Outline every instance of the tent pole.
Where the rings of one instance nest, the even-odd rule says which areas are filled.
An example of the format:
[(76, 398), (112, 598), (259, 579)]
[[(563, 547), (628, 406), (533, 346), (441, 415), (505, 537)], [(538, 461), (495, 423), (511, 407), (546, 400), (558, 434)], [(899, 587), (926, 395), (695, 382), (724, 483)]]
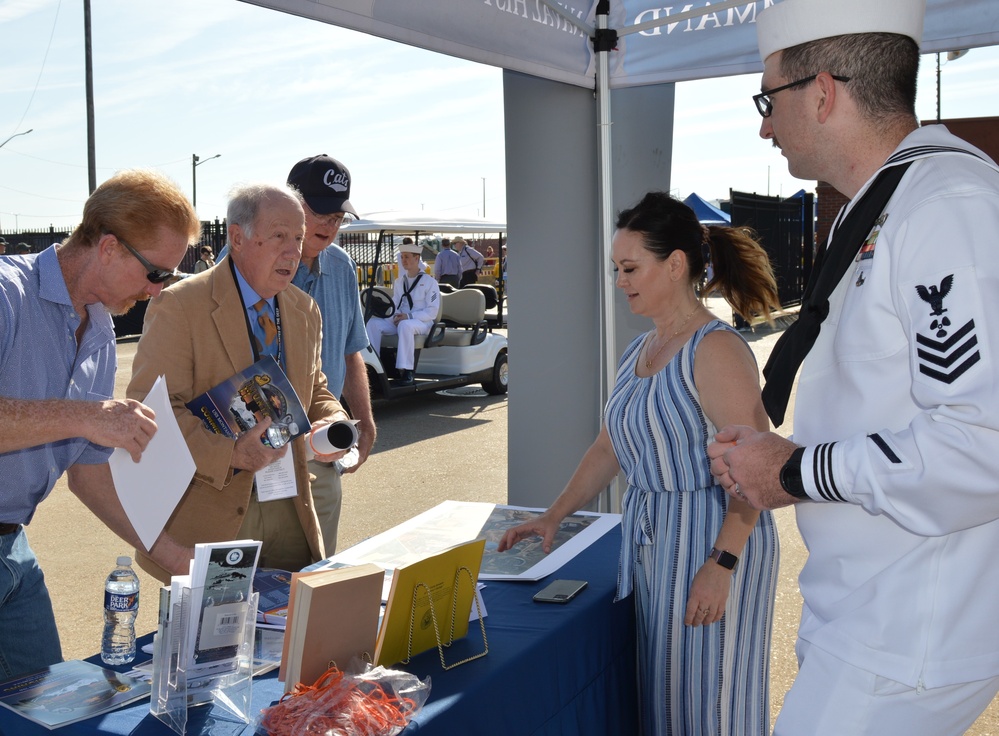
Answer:
[[(609, 0), (602, 0), (597, 4), (596, 15), (597, 32), (593, 40), (596, 57), (596, 100), (598, 108), (598, 156), (600, 257), (601, 261), (600, 297), (603, 332), (600, 343), (603, 351), (603, 368), (597, 415), (602, 416), (604, 406), (613, 387), (617, 366), (615, 316), (613, 295), (614, 287), (610, 277), (611, 247), (613, 232), (611, 120), (611, 104), (609, 78), (609, 53), (616, 46), (617, 33), (608, 29), (610, 6)], [(598, 511), (619, 513), (621, 509), (620, 479), (616, 479), (598, 498)]]

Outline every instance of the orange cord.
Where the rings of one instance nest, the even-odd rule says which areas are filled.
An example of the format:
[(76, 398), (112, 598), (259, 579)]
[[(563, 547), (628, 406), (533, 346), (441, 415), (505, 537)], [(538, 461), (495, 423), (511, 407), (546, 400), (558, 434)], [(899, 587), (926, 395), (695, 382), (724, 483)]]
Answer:
[(312, 685), (299, 684), (290, 692), (285, 694), (277, 704), (263, 711), (260, 725), (272, 736), (392, 736), (407, 725), (408, 717), (417, 706), (412, 699), (390, 695), (379, 683), (346, 676), (336, 667), (331, 667)]

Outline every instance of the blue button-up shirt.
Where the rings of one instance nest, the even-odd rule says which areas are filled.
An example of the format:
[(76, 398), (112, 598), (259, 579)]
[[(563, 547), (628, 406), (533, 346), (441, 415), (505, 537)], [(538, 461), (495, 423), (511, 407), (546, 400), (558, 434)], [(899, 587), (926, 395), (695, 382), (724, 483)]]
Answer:
[(326, 375), (330, 391), (337, 397), (341, 396), (346, 375), (345, 357), (363, 350), (369, 344), (361, 309), (355, 263), (341, 247), (334, 244), (323, 250), (313, 262), (311, 269), (301, 262), (292, 283), (309, 294), (317, 303), (323, 320), (321, 353), (323, 371)]
[[(73, 306), (56, 254), (56, 247), (52, 246), (40, 254), (0, 259), (0, 396), (11, 399), (63, 399), (93, 401), (107, 400), (113, 397), (116, 366), (115, 334), (111, 316), (101, 304), (88, 305), (89, 321), (78, 348), (75, 334), (81, 321)], [(98, 464), (106, 461), (112, 449), (94, 444), (83, 438), (71, 438), (65, 440), (0, 454), (0, 523), (28, 523), (37, 506), (47, 495), (64, 472), (74, 464)]]

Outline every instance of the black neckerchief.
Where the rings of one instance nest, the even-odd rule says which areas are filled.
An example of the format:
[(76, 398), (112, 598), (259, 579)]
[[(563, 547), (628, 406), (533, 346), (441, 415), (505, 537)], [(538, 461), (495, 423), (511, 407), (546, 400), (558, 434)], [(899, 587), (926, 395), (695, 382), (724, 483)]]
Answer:
[(405, 297), (409, 302), (409, 308), (411, 311), (414, 307), (414, 302), (411, 295), (412, 291), (423, 276), (423, 272), (420, 272), (409, 286), (406, 285), (406, 276), (403, 277), (403, 286), (404, 290), (399, 302), (399, 308), (402, 308), (402, 301)]

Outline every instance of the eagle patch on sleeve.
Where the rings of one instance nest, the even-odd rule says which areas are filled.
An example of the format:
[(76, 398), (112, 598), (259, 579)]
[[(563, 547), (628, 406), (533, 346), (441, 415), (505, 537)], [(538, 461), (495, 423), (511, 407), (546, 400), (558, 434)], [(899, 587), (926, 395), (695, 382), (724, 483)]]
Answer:
[(966, 267), (950, 273), (937, 274), (913, 285), (905, 295), (915, 336), (912, 342), (918, 379), (939, 384), (953, 385), (982, 359), (979, 341), (980, 323), (978, 289), (972, 268)]

